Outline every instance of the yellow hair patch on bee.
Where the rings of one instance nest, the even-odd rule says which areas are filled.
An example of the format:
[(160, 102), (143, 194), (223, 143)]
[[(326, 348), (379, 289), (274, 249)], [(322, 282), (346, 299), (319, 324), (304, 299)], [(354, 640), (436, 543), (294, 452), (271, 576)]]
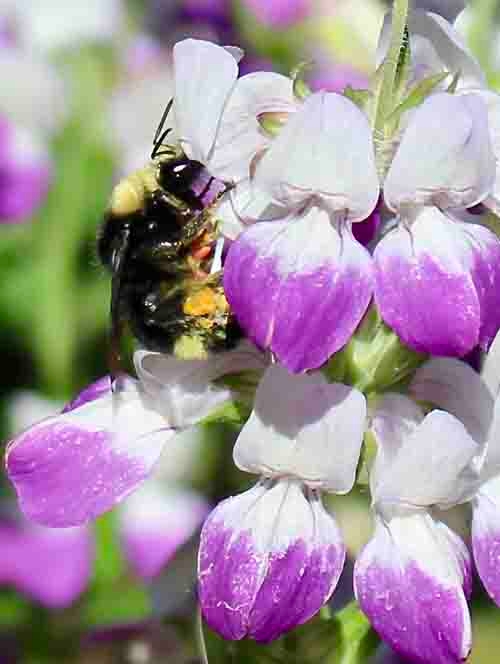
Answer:
[(183, 311), (186, 315), (201, 316), (214, 313), (217, 308), (217, 302), (216, 293), (211, 289), (206, 287), (189, 296), (186, 299), (183, 306)]
[(118, 216), (124, 216), (141, 210), (144, 200), (145, 193), (153, 191), (157, 186), (154, 176), (154, 169), (150, 165), (133, 173), (119, 182), (114, 188), (111, 196), (110, 207), (112, 213)]

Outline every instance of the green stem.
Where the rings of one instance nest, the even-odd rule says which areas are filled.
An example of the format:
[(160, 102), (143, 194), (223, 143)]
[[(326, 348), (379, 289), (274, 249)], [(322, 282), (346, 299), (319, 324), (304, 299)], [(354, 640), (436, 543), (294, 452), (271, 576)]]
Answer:
[(374, 127), (376, 134), (384, 135), (384, 129), (386, 120), (392, 110), (394, 89), (401, 46), (403, 42), (408, 15), (409, 7), (409, 0), (394, 0), (391, 29), (391, 37), (389, 49), (386, 59), (383, 64), (383, 75), (376, 106), (374, 121)]

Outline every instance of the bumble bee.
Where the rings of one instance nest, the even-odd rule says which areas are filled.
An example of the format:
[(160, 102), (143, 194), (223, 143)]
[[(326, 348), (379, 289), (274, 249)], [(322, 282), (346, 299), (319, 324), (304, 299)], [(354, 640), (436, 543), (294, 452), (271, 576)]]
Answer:
[(110, 369), (112, 376), (120, 372), (120, 344), (123, 328), (127, 327), (146, 349), (170, 353), (184, 359), (203, 359), (209, 352), (230, 349), (238, 341), (240, 333), (224, 294), (221, 277), (220, 259), (221, 244), (217, 242), (217, 227), (214, 211), (218, 196), (211, 204), (204, 205), (203, 201), (213, 181), (199, 162), (188, 159), (179, 146), (163, 143), (170, 130), (162, 130), (173, 102), (169, 102), (154, 138), (150, 163), (121, 181), (114, 187), (108, 209), (98, 235), (97, 248), (99, 260), (112, 271)]

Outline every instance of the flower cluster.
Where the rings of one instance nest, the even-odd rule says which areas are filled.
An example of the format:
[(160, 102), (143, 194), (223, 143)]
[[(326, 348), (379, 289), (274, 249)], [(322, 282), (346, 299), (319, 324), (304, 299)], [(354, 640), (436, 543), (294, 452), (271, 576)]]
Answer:
[[(493, 600), (500, 604), (500, 572), (497, 562), (500, 539), (500, 240), (487, 226), (487, 210), (500, 211), (500, 150), (499, 97), (486, 89), (483, 73), (446, 17), (415, 7), (407, 17), (408, 39), (397, 45), (401, 60), (393, 71), (390, 60), (395, 29), (387, 19), (380, 38), (381, 83), (375, 91), (311, 92), (300, 78), (260, 71), (237, 78), (241, 50), (196, 40), (180, 41), (174, 49), (175, 128), (186, 157), (201, 162), (214, 177), (231, 185), (215, 209), (226, 244), (223, 266), (225, 294), (247, 339), (234, 350), (192, 362), (140, 349), (133, 356), (138, 379), (124, 378), (112, 393), (108, 381), (92, 386), (61, 415), (46, 419), (14, 438), (7, 451), (7, 468), (25, 515), (39, 523), (56, 527), (79, 526), (122, 501), (146, 479), (173, 438), (237, 397), (242, 371), (258, 373), (251, 414), (242, 427), (232, 454), (237, 468), (258, 478), (254, 487), (217, 505), (203, 524), (199, 554), (199, 600), (205, 621), (225, 639), (269, 642), (312, 617), (331, 597), (344, 566), (345, 546), (333, 516), (323, 505), (324, 494), (347, 494), (353, 487), (360, 464), (368, 471), (375, 531), (354, 565), (354, 590), (360, 606), (383, 639), (410, 661), (443, 664), (463, 661), (471, 648), (471, 630), (467, 599), (471, 591), (473, 559), (462, 539), (446, 523), (446, 509), (468, 503), (472, 510), (472, 551), (476, 569)], [(460, 359), (475, 348), (486, 356), (481, 375)], [(360, 454), (370, 443), (376, 447), (372, 463)], [(375, 310), (376, 335), (366, 323)], [(384, 365), (384, 380), (377, 380), (376, 366)], [(362, 354), (374, 367), (359, 364)]]

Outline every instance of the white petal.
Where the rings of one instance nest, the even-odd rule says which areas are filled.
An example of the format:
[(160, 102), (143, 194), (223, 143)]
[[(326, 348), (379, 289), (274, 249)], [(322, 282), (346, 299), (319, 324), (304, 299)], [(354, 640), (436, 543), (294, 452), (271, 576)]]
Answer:
[(493, 399), (487, 387), (478, 374), (467, 364), (454, 359), (444, 358), (432, 358), (416, 371), (409, 390), (418, 401), (429, 402), (440, 408), (452, 414), (464, 423), (471, 436), (479, 443), (484, 443), (487, 439), (493, 416)]
[[(371, 485), (374, 503), (403, 504), (425, 507), (437, 504), (450, 506), (467, 500), (477, 487), (479, 465), (476, 458), (482, 450), (467, 432), (463, 424), (450, 414), (436, 410), (427, 415), (422, 422), (410, 435), (406, 437), (396, 453), (390, 456), (388, 464), (380, 464), (377, 470), (376, 485)], [(378, 443), (383, 448), (388, 445), (395, 448), (390, 436), (376, 438)], [(383, 434), (390, 433), (387, 426)]]
[[(466, 95), (456, 96), (446, 93), (440, 93), (431, 96), (414, 112), (386, 177), (384, 192), (386, 203), (394, 210), (398, 210), (405, 204), (436, 205), (440, 207), (470, 207), (479, 202), (489, 194), (495, 178), (495, 160), (489, 136), (486, 106), (477, 95)], [(443, 124), (443, 118), (447, 118), (447, 122)]]
[(124, 6), (121, 0), (87, 0), (83, 3), (66, 3), (59, 0), (44, 0), (43, 4), (35, 0), (25, 0), (16, 4), (25, 33), (25, 37), (29, 42), (42, 50), (47, 50), (66, 47), (73, 47), (79, 42), (105, 40), (109, 39), (123, 27), (124, 13)]
[(397, 454), (406, 441), (415, 431), (424, 418), (424, 414), (421, 408), (409, 398), (401, 394), (391, 393), (383, 396), (376, 404), (371, 423), (371, 428), (378, 442), (377, 455), (370, 476), (370, 483), (374, 494), (380, 481), (389, 470)]
[(269, 195), (256, 187), (251, 179), (247, 178), (241, 181), (224, 196), (217, 209), (217, 218), (221, 223), (221, 233), (229, 239), (234, 240), (252, 223), (256, 221), (269, 221), (282, 218), (288, 214), (287, 208), (273, 204)]
[(174, 65), (175, 97), (174, 109), (177, 129), (183, 147), (188, 157), (205, 164), (209, 161), (225, 105), (236, 81), (238, 73), (237, 61), (232, 54), (222, 47), (202, 40), (187, 39), (176, 44), (173, 50)]
[(496, 398), (500, 389), (500, 331), (496, 336), (487, 354), (481, 369), (481, 378), (490, 391), (490, 393)]
[(268, 368), (257, 390), (253, 412), (240, 434), (234, 449), (234, 459), (237, 466), (245, 471), (275, 477), (286, 475), (298, 477), (309, 485), (338, 493), (347, 493), (353, 485), (363, 437), (366, 412), (366, 402), (364, 396), (356, 390), (341, 384), (329, 384), (321, 373), (297, 375), (289, 374), (281, 365), (274, 365)]
[(334, 93), (318, 92), (308, 97), (301, 108), (287, 123), (257, 166), (255, 177), (256, 185), (266, 191), (276, 202), (291, 206), (299, 206), (314, 197), (321, 199), (332, 211), (348, 211), (348, 217), (354, 221), (366, 218), (373, 210), (378, 199), (379, 187), (375, 165), (371, 131), (367, 119), (355, 105), (343, 96)]
[(448, 21), (452, 22), (465, 7), (465, 0), (414, 0), (414, 8), (427, 11), (440, 15)]
[(54, 67), (34, 53), (29, 53), (17, 48), (5, 48), (0, 50), (0, 70), (2, 74), (0, 89), (0, 109), (16, 122), (36, 132), (52, 132), (58, 129), (64, 120), (68, 110), (68, 91), (64, 82)]
[(491, 208), (497, 215), (500, 213), (500, 95), (486, 89), (477, 89), (469, 91), (480, 97), (486, 105), (488, 117), (488, 122), (490, 137), (494, 154), (495, 154), (497, 168), (495, 181), (490, 195), (483, 203)]
[(264, 369), (263, 355), (248, 343), (243, 343), (235, 350), (214, 355), (206, 360), (181, 360), (169, 355), (144, 350), (136, 351), (134, 355), (134, 362), (138, 376), (158, 409), (162, 413), (173, 427), (186, 427), (200, 420), (225, 401), (231, 398), (230, 390), (216, 386), (211, 382), (225, 374), (234, 373), (247, 369)]
[(410, 13), (408, 24), (412, 54), (412, 67), (419, 79), (445, 70), (453, 75), (460, 72), (459, 87), (465, 89), (475, 86), (486, 87), (486, 79), (478, 62), (467, 47), (462, 37), (452, 25), (442, 16), (429, 12), (419, 10)]
[(293, 113), (298, 107), (293, 92), (293, 81), (289, 78), (273, 72), (255, 72), (242, 77), (237, 82), (225, 108), (218, 132), (212, 158), (209, 165), (210, 170), (218, 179), (239, 181), (249, 177), (252, 159), (271, 142), (271, 138), (263, 131), (259, 123), (259, 114), (266, 112)]

